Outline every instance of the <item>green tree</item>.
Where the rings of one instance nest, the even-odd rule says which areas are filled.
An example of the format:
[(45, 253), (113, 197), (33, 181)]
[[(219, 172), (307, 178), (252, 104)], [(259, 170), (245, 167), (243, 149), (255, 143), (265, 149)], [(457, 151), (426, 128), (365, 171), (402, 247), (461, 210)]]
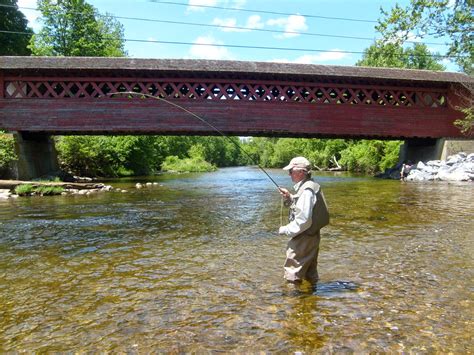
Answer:
[(57, 56), (122, 56), (126, 55), (124, 48), (123, 27), (120, 23), (111, 17), (102, 15), (94, 7), (83, 0), (38, 0), (38, 7), (42, 14), (43, 27), (40, 32), (31, 38), (30, 47), (34, 55)]
[(340, 164), (350, 171), (353, 171), (369, 173), (374, 173), (379, 171), (379, 162), (382, 160), (385, 146), (383, 141), (377, 140), (359, 140), (361, 141), (356, 141), (341, 152), (341, 157)]
[(31, 51), (28, 47), (30, 39), (33, 34), (32, 29), (28, 27), (28, 22), (22, 12), (18, 10), (17, 0), (0, 0), (0, 29), (4, 31), (19, 32), (21, 33), (0, 33), (0, 56), (8, 56), (6, 55), (15, 56), (27, 56), (31, 54)]
[(17, 159), (14, 149), (14, 140), (12, 135), (4, 133), (3, 131), (0, 131), (0, 177), (8, 177), (9, 175), (10, 165), (13, 161)]
[(247, 159), (246, 164), (253, 164), (257, 163), (262, 166), (266, 167), (270, 167), (270, 160), (273, 153), (275, 144), (279, 140), (276, 138), (252, 137), (249, 141), (244, 144), (244, 148), (248, 154), (252, 159)]
[(335, 163), (334, 158), (337, 162), (340, 158), (340, 152), (346, 148), (348, 144), (346, 140), (342, 139), (308, 139), (306, 145), (305, 153), (303, 155), (307, 157), (317, 168), (321, 168), (323, 169), (328, 168), (335, 167)]
[(397, 4), (389, 11), (381, 9), (382, 15), (376, 28), (382, 35), (385, 43), (395, 43), (402, 44), (414, 35), (419, 38), (426, 38), (427, 36), (442, 37), (448, 38), (450, 42), (449, 45), (448, 55), (456, 57), (455, 62), (468, 74), (473, 74), (474, 43), (473, 38), (474, 9), (472, 0), (421, 0), (410, 0), (410, 4), (404, 8)]
[(204, 159), (205, 155), (205, 149), (203, 145), (199, 143), (194, 145), (189, 149), (189, 150), (188, 154), (191, 159)]
[(388, 67), (414, 69), (421, 69), (442, 71), (446, 68), (439, 63), (439, 59), (435, 59), (429, 51), (426, 45), (417, 43), (411, 48), (404, 48), (399, 44), (378, 42), (365, 49), (362, 59), (355, 64), (358, 66), (381, 67)]
[(301, 139), (289, 138), (283, 138), (278, 140), (274, 146), (273, 153), (269, 162), (271, 167), (282, 167), (286, 165), (293, 157), (305, 155), (307, 144), (306, 140)]
[(56, 146), (61, 167), (67, 171), (84, 176), (92, 176), (111, 177), (118, 176), (119, 172), (123, 170), (123, 162), (125, 161), (124, 152), (117, 149), (113, 137), (101, 136), (67, 136), (58, 138)]
[(163, 159), (157, 150), (158, 146), (155, 144), (156, 140), (156, 136), (116, 136), (114, 137), (103, 137), (108, 140), (111, 141), (113, 148), (121, 158), (121, 166), (117, 172), (118, 175), (148, 175), (158, 171)]

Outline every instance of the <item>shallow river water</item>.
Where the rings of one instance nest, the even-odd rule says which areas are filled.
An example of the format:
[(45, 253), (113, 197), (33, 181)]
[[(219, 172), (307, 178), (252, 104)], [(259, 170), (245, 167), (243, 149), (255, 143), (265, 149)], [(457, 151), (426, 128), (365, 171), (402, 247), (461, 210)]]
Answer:
[[(472, 184), (406, 183), (330, 173), (315, 176), (323, 187), (332, 215), (331, 225), (323, 229), (319, 264), (320, 282), (315, 293), (306, 284), (299, 292), (289, 288), (282, 278), (286, 239), (276, 233), (280, 224), (280, 198), (274, 186), (257, 168), (224, 168), (214, 173), (156, 176), (143, 181), (156, 181), (159, 185), (139, 190), (134, 188), (136, 181), (119, 180), (110, 183), (129, 192), (108, 192), (84, 196), (32, 197), (0, 202), (0, 352), (16, 350), (44, 352), (62, 351), (165, 352), (337, 352), (473, 352), (473, 274), (474, 209)], [(281, 186), (292, 186), (289, 177), (273, 169), (270, 173)]]

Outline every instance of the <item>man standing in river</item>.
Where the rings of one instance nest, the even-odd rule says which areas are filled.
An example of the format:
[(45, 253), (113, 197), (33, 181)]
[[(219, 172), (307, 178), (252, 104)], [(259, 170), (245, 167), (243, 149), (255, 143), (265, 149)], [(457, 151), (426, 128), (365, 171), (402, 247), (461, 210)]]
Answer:
[(329, 215), (326, 203), (320, 187), (311, 177), (311, 164), (305, 157), (294, 157), (284, 169), (288, 171), (294, 185), (295, 194), (291, 194), (286, 188), (280, 188), (280, 192), (284, 200), (286, 206), (290, 206), (289, 215), (289, 223), (279, 228), (279, 233), (290, 237), (287, 248), (286, 255), (286, 260), (284, 266), (284, 276), (287, 281), (299, 285), (304, 279), (315, 285), (319, 278), (317, 270), (317, 263), (319, 250), (320, 236), (320, 229), (329, 223)]

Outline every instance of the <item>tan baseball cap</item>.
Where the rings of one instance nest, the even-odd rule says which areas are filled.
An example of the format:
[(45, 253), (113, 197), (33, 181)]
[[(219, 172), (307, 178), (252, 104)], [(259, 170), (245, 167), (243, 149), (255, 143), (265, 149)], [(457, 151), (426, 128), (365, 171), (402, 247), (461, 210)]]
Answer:
[(289, 164), (282, 169), (284, 170), (288, 170), (292, 169), (299, 170), (310, 170), (311, 168), (311, 163), (306, 158), (302, 157), (296, 157), (291, 160)]

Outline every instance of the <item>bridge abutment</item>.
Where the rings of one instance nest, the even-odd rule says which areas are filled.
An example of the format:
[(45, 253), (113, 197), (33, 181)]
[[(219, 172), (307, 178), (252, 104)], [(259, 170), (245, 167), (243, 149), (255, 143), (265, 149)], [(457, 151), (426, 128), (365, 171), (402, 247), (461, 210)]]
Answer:
[(14, 132), (15, 150), (18, 157), (17, 170), (18, 179), (23, 180), (29, 180), (41, 177), (59, 171), (59, 166), (54, 141), (51, 135), (39, 133)]
[(447, 160), (448, 156), (456, 154), (460, 152), (464, 152), (468, 154), (474, 153), (474, 140), (470, 139), (443, 139), (444, 143), (441, 155), (441, 160)]
[(400, 162), (409, 161), (415, 163), (419, 161), (440, 160), (446, 160), (448, 156), (461, 152), (472, 153), (474, 152), (474, 140), (450, 139), (446, 139), (442, 138), (438, 139), (430, 139), (421, 138), (417, 139), (407, 139), (401, 147), (400, 150)]
[(411, 139), (406, 139), (404, 143), (400, 149), (400, 162), (409, 161), (415, 163), (419, 161), (437, 160), (440, 159), (444, 144), (444, 139), (416, 138)]

